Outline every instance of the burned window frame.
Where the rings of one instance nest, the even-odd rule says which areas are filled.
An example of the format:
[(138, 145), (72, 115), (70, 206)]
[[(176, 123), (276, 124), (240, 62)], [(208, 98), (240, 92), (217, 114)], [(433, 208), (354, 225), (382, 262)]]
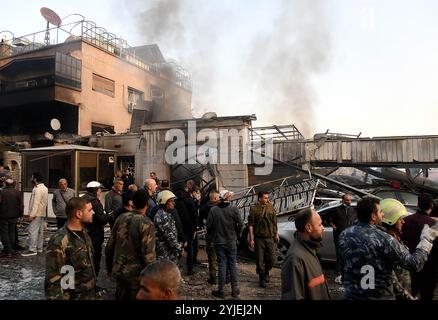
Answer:
[(111, 79), (107, 78), (93, 72), (92, 77), (92, 90), (98, 92), (102, 93), (113, 98), (115, 97), (115, 81)]
[(81, 89), (81, 77), (82, 61), (74, 57), (60, 52), (56, 52), (55, 59), (55, 82), (58, 84), (76, 89)]
[(91, 125), (91, 132), (92, 134), (96, 134), (98, 132), (102, 132), (107, 131), (107, 133), (113, 134), (115, 133), (113, 125), (104, 124), (100, 123), (92, 122)]
[(129, 87), (127, 88), (128, 92), (128, 112), (132, 113), (135, 106), (139, 104), (138, 103), (144, 100), (144, 92), (141, 91), (132, 87), (127, 86)]

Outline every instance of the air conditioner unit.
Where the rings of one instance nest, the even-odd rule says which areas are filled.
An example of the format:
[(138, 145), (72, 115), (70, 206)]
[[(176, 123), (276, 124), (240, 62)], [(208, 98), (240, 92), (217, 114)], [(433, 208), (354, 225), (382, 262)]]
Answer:
[(128, 105), (128, 112), (131, 113), (132, 113), (136, 106), (136, 103), (134, 102), (129, 102)]

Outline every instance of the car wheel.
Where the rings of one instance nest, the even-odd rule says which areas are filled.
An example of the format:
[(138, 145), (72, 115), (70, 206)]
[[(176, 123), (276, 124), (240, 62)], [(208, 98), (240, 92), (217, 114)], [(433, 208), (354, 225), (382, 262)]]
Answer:
[(281, 238), (277, 245), (276, 255), (277, 257), (276, 265), (280, 267), (285, 259), (285, 258), (290, 245), (286, 240), (282, 239)]

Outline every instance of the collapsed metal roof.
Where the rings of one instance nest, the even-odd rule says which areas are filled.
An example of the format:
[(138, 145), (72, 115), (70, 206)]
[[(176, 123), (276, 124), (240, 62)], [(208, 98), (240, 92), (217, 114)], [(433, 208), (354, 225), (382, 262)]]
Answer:
[(24, 149), (20, 150), (25, 152), (36, 151), (56, 151), (71, 150), (85, 151), (106, 152), (116, 152), (116, 150), (107, 149), (91, 147), (79, 145), (75, 145), (68, 144), (64, 145), (46, 147), (34, 148)]

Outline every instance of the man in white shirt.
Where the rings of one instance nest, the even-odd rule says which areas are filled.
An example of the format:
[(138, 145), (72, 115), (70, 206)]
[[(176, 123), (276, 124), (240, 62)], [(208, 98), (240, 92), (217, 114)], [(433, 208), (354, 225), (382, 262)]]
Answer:
[(37, 173), (33, 173), (32, 178), (32, 182), (34, 186), (31, 197), (29, 207), (29, 218), (30, 223), (28, 231), (29, 234), (28, 239), (28, 249), (21, 253), (22, 256), (30, 256), (35, 255), (43, 252), (44, 236), (43, 238), (44, 226), (44, 218), (46, 214), (48, 201), (48, 191), (47, 187), (43, 184), (42, 177)]

